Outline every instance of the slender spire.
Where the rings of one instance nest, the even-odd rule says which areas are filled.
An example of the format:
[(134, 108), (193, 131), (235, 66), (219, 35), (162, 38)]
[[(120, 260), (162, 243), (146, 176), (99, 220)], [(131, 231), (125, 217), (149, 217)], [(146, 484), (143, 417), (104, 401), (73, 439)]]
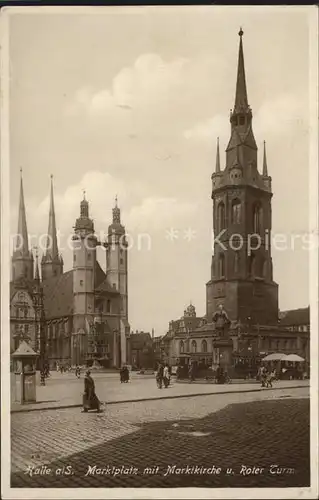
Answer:
[(268, 175), (267, 156), (266, 158), (266, 143), (264, 140), (263, 160), (263, 176), (267, 177)]
[(215, 172), (218, 173), (220, 172), (220, 158), (219, 141), (219, 136), (217, 139), (217, 143), (216, 160), (216, 165)]
[(46, 258), (50, 258), (50, 260), (59, 260), (59, 257), (57, 239), (56, 223), (55, 214), (54, 202), (53, 185), (53, 176), (51, 173), (51, 181), (50, 200), (49, 223), (48, 228), (48, 232), (46, 250), (45, 254)]
[(234, 110), (235, 112), (237, 111), (244, 110), (249, 108), (248, 103), (246, 83), (245, 72), (244, 60), (243, 47), (242, 37), (244, 33), (241, 27), (239, 33), (240, 40), (239, 47), (238, 62), (237, 77), (236, 90)]
[(16, 245), (16, 250), (19, 250), (21, 254), (25, 256), (29, 256), (28, 233), (27, 229), (26, 214), (24, 198), (23, 182), (22, 173), (22, 168), (20, 168), (20, 199), (19, 206), (18, 225)]
[(38, 282), (40, 282), (40, 277), (38, 261), (38, 249), (39, 248), (35, 247), (35, 254), (36, 258), (35, 265), (35, 280)]
[(119, 224), (121, 223), (120, 212), (120, 208), (118, 206), (118, 198), (116, 194), (115, 201), (115, 206), (112, 210), (113, 218), (113, 224)]

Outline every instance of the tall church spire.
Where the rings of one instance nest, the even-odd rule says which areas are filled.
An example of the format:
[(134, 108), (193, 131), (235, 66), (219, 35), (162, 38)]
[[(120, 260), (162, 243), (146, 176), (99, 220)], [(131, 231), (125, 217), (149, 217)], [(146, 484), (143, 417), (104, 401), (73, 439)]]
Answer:
[(48, 228), (47, 242), (45, 255), (52, 260), (57, 259), (59, 256), (58, 252), (57, 235), (56, 226), (55, 209), (54, 205), (53, 182), (53, 175), (51, 175), (50, 199), (49, 221)]
[(12, 279), (15, 281), (23, 278), (29, 280), (33, 280), (33, 256), (29, 249), (28, 235), (26, 217), (26, 212), (24, 199), (24, 195), (22, 173), (22, 169), (20, 169), (20, 195), (18, 219), (18, 228), (14, 248), (12, 259)]
[(219, 138), (217, 138), (217, 142), (216, 159), (216, 165), (215, 172), (218, 173), (220, 172), (220, 159), (219, 142)]
[(268, 168), (267, 164), (266, 149), (266, 143), (264, 140), (263, 160), (263, 176), (266, 177), (268, 176)]
[(63, 273), (63, 262), (59, 255), (57, 237), (56, 222), (54, 202), (53, 185), (53, 175), (51, 175), (50, 198), (49, 220), (48, 227), (47, 239), (45, 251), (41, 262), (42, 272), (42, 279), (44, 280), (49, 278), (53, 276), (57, 276)]
[(244, 62), (243, 45), (242, 38), (244, 33), (241, 27), (239, 33), (240, 38), (238, 59), (237, 78), (235, 100), (234, 111), (241, 111), (249, 109), (248, 103), (246, 83)]
[(20, 251), (21, 255), (29, 256), (28, 233), (27, 229), (26, 214), (24, 198), (23, 182), (22, 173), (22, 169), (20, 169), (20, 199), (19, 206), (18, 225), (16, 245), (16, 250)]
[(35, 251), (36, 256), (35, 267), (35, 280), (38, 284), (40, 281), (39, 265), (38, 263), (38, 250), (36, 246)]

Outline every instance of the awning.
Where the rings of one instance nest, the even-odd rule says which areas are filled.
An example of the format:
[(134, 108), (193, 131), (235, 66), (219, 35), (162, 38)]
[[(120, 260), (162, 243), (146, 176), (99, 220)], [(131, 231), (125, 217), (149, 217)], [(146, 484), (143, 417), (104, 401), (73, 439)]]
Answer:
[(298, 355), (294, 354), (289, 354), (284, 357), (283, 361), (299, 362), (303, 362), (306, 360)]
[(269, 355), (262, 359), (262, 361), (275, 361), (284, 360), (285, 357), (286, 359), (286, 355), (283, 353), (272, 353), (274, 354), (269, 354)]

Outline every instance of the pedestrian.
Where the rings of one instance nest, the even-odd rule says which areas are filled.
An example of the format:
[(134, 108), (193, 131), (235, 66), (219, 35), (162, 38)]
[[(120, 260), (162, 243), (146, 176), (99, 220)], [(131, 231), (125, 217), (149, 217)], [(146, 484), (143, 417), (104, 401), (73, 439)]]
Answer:
[(189, 367), (188, 376), (189, 374), (189, 381), (190, 383), (194, 381), (195, 380), (194, 375), (194, 366), (192, 362)]
[(77, 378), (80, 378), (81, 370), (79, 366), (77, 365), (75, 370), (75, 374)]
[(156, 376), (156, 380), (158, 388), (161, 389), (162, 389), (163, 379), (163, 371), (164, 373), (163, 365), (160, 363), (159, 363), (157, 372)]
[(164, 386), (166, 389), (169, 385), (170, 381), (170, 377), (168, 364), (166, 364), (163, 370), (163, 378)]
[(97, 410), (97, 412), (100, 412), (100, 402), (95, 392), (95, 386), (93, 378), (91, 377), (90, 370), (87, 370), (84, 380), (84, 384), (83, 405), (83, 412), (88, 412), (88, 410)]

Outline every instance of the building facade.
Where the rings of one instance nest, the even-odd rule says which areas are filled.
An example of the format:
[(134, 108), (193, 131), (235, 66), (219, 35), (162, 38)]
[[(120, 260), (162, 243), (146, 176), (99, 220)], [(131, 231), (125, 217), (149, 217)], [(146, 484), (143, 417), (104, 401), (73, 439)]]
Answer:
[(258, 150), (253, 131), (253, 113), (249, 105), (245, 72), (243, 42), (243, 31), (240, 29), (236, 88), (234, 106), (230, 113), (230, 137), (226, 150), (225, 158), (221, 158), (217, 139), (216, 164), (212, 178), (214, 250), (211, 263), (211, 275), (206, 287), (206, 314), (202, 319), (196, 316), (195, 309), (190, 305), (179, 320), (170, 322), (168, 333), (162, 338), (162, 345), (168, 361), (172, 364), (186, 364), (192, 361), (204, 365), (216, 367), (221, 361), (222, 354), (218, 346), (216, 326), (213, 318), (218, 308), (223, 307), (229, 318), (229, 337), (232, 343), (232, 364), (235, 372), (254, 371), (263, 356), (273, 352), (296, 353), (309, 361), (310, 325), (309, 314), (304, 328), (296, 330), (287, 321), (289, 313), (280, 318), (278, 303), (278, 285), (274, 280), (271, 247), (272, 213), (272, 180), (268, 171), (265, 141), (263, 147), (262, 168), (258, 168)]
[[(41, 280), (37, 250), (35, 262), (29, 245), (22, 176), (21, 176), (18, 230), (12, 260), (12, 280), (10, 284), (10, 307), (11, 353), (17, 348), (21, 338), (27, 339), (35, 350), (41, 353), (42, 363), (44, 358), (51, 368), (60, 365), (90, 365), (94, 363), (107, 367), (119, 367), (129, 361), (129, 345), (130, 329), (128, 321), (128, 290), (127, 285), (128, 265), (127, 244), (124, 226), (121, 223), (121, 213), (116, 201), (113, 210), (113, 220), (109, 227), (106, 241), (98, 241), (95, 232), (93, 220), (89, 217), (89, 202), (84, 198), (80, 204), (80, 212), (74, 226), (73, 243), (73, 268), (65, 273), (63, 269), (64, 264), (58, 248), (52, 176), (51, 185), (48, 233), (46, 247), (41, 260)], [(106, 250), (106, 274), (102, 269), (96, 257), (97, 245), (103, 245)]]

